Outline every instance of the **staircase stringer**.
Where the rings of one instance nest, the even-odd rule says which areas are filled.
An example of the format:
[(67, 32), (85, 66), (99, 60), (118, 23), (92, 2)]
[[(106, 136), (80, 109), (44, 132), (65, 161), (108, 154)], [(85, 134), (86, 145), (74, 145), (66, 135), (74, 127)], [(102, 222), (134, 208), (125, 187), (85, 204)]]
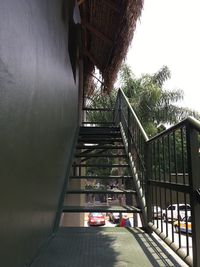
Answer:
[(143, 190), (139, 179), (138, 172), (131, 153), (129, 152), (128, 151), (128, 141), (126, 137), (125, 132), (123, 128), (122, 124), (120, 121), (119, 125), (126, 153), (127, 154), (130, 165), (131, 175), (132, 173), (133, 182), (135, 189), (137, 193), (137, 200), (138, 204), (141, 208), (141, 212), (140, 216), (141, 216), (142, 225), (144, 226), (145, 230), (149, 232), (149, 229), (147, 217), (147, 209), (146, 202), (145, 193)]

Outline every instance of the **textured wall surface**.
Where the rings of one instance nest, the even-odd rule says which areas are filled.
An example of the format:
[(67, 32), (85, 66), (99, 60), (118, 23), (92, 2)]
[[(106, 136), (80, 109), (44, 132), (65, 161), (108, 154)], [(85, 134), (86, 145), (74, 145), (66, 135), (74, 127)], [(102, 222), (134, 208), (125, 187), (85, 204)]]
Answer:
[[(0, 149), (0, 262), (0, 266), (11, 267), (22, 267), (29, 263), (39, 247), (45, 242), (52, 232), (61, 191), (70, 155), (75, 131), (77, 124), (77, 114), (78, 84), (75, 84), (68, 53), (68, 29), (67, 24), (69, 11), (63, 12), (63, 4), (61, 0), (0, 0)], [(66, 1), (65, 7), (68, 11), (68, 5), (70, 1)]]

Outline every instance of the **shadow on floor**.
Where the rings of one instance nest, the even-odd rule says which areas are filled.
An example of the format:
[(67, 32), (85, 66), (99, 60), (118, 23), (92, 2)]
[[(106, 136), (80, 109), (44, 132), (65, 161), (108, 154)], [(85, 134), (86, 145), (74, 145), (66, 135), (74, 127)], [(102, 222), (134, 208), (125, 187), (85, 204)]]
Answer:
[(151, 267), (164, 266), (168, 267), (177, 266), (181, 266), (169, 257), (171, 256), (162, 251), (151, 237), (137, 229), (128, 229), (121, 227), (108, 227), (110, 228), (102, 227), (62, 227), (52, 239), (46, 248), (42, 250), (30, 267)]
[(147, 256), (154, 267), (158, 267), (162, 266), (169, 267), (175, 266), (178, 267), (182, 267), (182, 265), (176, 261), (166, 249), (152, 236), (149, 235), (137, 229), (131, 228), (126, 229), (132, 234), (137, 241), (139, 245), (140, 245), (146, 256)]

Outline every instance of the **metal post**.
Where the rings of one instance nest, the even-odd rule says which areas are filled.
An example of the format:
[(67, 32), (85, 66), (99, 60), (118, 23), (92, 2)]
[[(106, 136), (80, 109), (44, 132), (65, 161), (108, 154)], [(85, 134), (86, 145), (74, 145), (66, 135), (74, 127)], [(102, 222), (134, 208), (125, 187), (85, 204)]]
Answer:
[(120, 89), (119, 92), (119, 105), (118, 109), (119, 117), (119, 122), (121, 122), (121, 99), (122, 95)]
[(133, 227), (138, 227), (138, 214), (137, 213), (133, 213)]
[(188, 161), (188, 165), (189, 183), (191, 187), (190, 200), (191, 205), (192, 225), (192, 232), (193, 254), (193, 266), (195, 267), (199, 267), (200, 265), (200, 257), (199, 253), (200, 249), (200, 229), (199, 225), (200, 217), (200, 194), (199, 196), (198, 191), (200, 188), (200, 161), (198, 153), (199, 153), (199, 147), (198, 136), (199, 134), (197, 130), (188, 125), (187, 128), (187, 145)]
[[(152, 179), (151, 174), (151, 144), (147, 142), (145, 144), (145, 152), (146, 150), (145, 157), (145, 196), (146, 200), (147, 218), (147, 225), (151, 220), (152, 222), (152, 194), (151, 190), (150, 181)], [(147, 229), (151, 232), (153, 231), (151, 230)]]
[(128, 126), (127, 133), (128, 135), (127, 134), (128, 142), (128, 153), (132, 152), (131, 151), (131, 141), (130, 126), (130, 109), (128, 105), (127, 110), (128, 119), (127, 117), (128, 121)]

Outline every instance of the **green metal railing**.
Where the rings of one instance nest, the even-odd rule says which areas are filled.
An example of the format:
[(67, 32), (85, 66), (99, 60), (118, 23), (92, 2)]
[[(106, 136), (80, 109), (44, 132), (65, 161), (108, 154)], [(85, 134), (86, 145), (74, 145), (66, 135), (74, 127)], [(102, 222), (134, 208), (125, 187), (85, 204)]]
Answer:
[(142, 126), (135, 113), (123, 91), (119, 89), (115, 105), (115, 111), (114, 116), (115, 124), (120, 125), (122, 134), (124, 138), (124, 142), (129, 159), (130, 163), (132, 176), (134, 177), (133, 182), (135, 190), (136, 188), (138, 199), (138, 204), (142, 210), (141, 219), (143, 227), (148, 230), (147, 210), (146, 203), (146, 198), (145, 194), (146, 190), (146, 182), (145, 175), (146, 171), (145, 162), (145, 158), (146, 142), (149, 140)]
[[(96, 112), (102, 113), (102, 120), (99, 125), (102, 125), (105, 118), (109, 117), (111, 122), (114, 121), (116, 125), (120, 126), (128, 156), (131, 164), (132, 174), (134, 178), (134, 185), (139, 201), (143, 216), (141, 217), (143, 225), (147, 229), (155, 231), (189, 266), (200, 266), (200, 257), (198, 253), (200, 250), (200, 228), (198, 225), (200, 221), (200, 155), (199, 151), (200, 145), (200, 122), (193, 118), (189, 117), (176, 125), (150, 139), (147, 136), (141, 124), (123, 91), (119, 89), (114, 109), (105, 107), (99, 107), (91, 108), (89, 104), (84, 107), (85, 115), (85, 125), (89, 124), (98, 125), (98, 121), (94, 120), (90, 123), (87, 118), (89, 113)], [(109, 112), (109, 116), (105, 115)]]
[(132, 155), (136, 170), (138, 171), (137, 175), (138, 175), (140, 182), (140, 186), (144, 191), (145, 187), (145, 149), (146, 143), (148, 140), (148, 138), (141, 124), (129, 102), (123, 91), (120, 88), (119, 90), (115, 106), (115, 123), (118, 124), (120, 123), (123, 129), (127, 142), (127, 152), (131, 154)]
[[(190, 117), (153, 138), (149, 139), (128, 100), (122, 90), (119, 90), (115, 106), (115, 114), (114, 112), (115, 123), (120, 125), (123, 132), (128, 154), (132, 163), (133, 174), (135, 181), (136, 190), (139, 196), (144, 218), (144, 224), (146, 224), (162, 238), (189, 266), (200, 266), (200, 257), (197, 252), (200, 251), (200, 228), (198, 224), (200, 220), (200, 159), (199, 155), (200, 139), (200, 123), (195, 119)], [(181, 225), (185, 221), (185, 229), (181, 229)], [(182, 231), (185, 231), (184, 235)]]
[[(200, 219), (200, 199), (199, 195), (200, 181), (200, 161), (199, 154), (200, 122), (190, 117), (151, 139), (147, 143), (148, 163), (147, 167), (148, 179), (147, 193), (148, 199), (147, 203), (152, 203), (148, 207), (148, 211), (149, 224), (177, 253), (189, 266), (200, 266), (198, 252), (200, 248), (200, 233), (198, 223)], [(156, 216), (160, 208), (161, 217)]]

